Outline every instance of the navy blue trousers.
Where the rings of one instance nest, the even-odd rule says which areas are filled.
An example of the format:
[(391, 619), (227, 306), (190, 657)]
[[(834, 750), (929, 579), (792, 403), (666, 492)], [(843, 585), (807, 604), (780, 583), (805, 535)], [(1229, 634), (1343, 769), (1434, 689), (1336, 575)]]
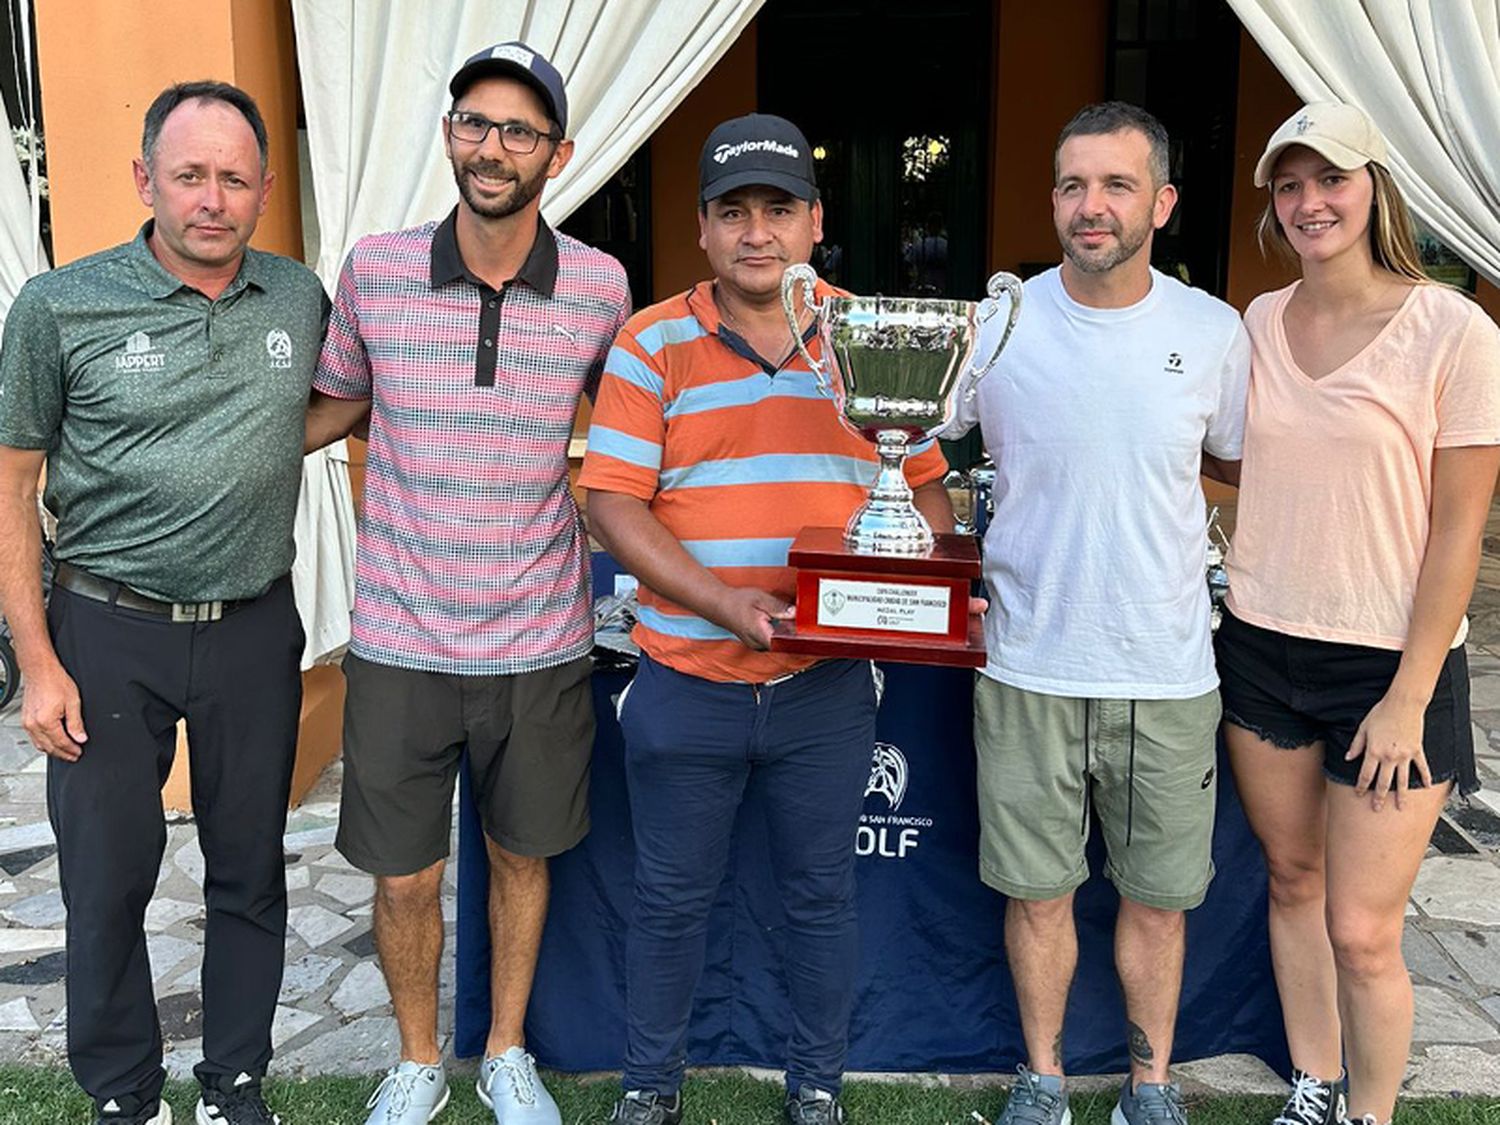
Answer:
[(625, 1088), (672, 1093), (682, 1084), (693, 993), (703, 972), (708, 914), (725, 873), (736, 811), (749, 798), (763, 806), (768, 819), (769, 861), (786, 912), (786, 976), (793, 1020), (786, 1065), (789, 1090), (808, 1084), (837, 1094), (845, 1061), (858, 958), (853, 845), (873, 755), (876, 703), (872, 667), (864, 661), (828, 661), (771, 686), (715, 683), (674, 671), (643, 656), (639, 671), (622, 699), (620, 716), (637, 859), (633, 911), (627, 943)]

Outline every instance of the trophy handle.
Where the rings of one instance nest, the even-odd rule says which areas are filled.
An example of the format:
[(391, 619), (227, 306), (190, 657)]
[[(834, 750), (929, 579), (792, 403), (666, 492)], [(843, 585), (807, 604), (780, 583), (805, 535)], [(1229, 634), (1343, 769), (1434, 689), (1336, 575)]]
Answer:
[(781, 285), (781, 292), (783, 308), (795, 347), (814, 375), (819, 391), (829, 398), (837, 400), (827, 373), (826, 364), (813, 359), (805, 345), (794, 300), (799, 285), (803, 287), (803, 303), (817, 316), (822, 316), (826, 310), (811, 298), (818, 278), (814, 269), (809, 264), (796, 264), (786, 268)]
[(1009, 296), (1009, 312), (1006, 327), (999, 341), (982, 367), (974, 368), (965, 392), (966, 399), (974, 396), (980, 381), (994, 365), (1007, 343), (1014, 329), (1020, 312), (1023, 288), (1021, 280), (1015, 275), (1005, 271), (999, 271), (991, 276), (986, 284), (987, 299), (981, 303), (978, 313), (978, 322), (982, 325), (998, 312), (998, 301), (1001, 296)]

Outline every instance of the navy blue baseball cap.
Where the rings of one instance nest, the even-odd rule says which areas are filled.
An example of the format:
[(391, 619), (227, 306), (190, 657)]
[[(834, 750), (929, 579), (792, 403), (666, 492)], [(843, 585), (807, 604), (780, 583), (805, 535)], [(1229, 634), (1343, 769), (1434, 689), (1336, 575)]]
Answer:
[(721, 123), (710, 133), (700, 156), (700, 203), (706, 203), (734, 189), (750, 186), (776, 187), (811, 203), (819, 198), (810, 146), (800, 129), (785, 118), (764, 114), (750, 114)]
[(451, 95), (457, 100), (477, 79), (492, 76), (502, 76), (516, 78), (530, 86), (542, 100), (544, 107), (563, 133), (567, 131), (567, 100), (562, 76), (546, 57), (518, 40), (496, 45), (479, 52), (468, 58), (451, 79), (449, 86)]

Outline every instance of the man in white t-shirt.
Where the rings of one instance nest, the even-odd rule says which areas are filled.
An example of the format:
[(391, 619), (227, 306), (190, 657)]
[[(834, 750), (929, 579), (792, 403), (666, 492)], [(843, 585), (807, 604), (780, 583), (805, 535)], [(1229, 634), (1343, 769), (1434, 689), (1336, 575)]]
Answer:
[(1168, 136), (1155, 118), (1134, 106), (1114, 102), (1085, 108), (1063, 129), (1055, 155), (1054, 221), (1065, 256), (1060, 266), (1026, 282), (1023, 315), (998, 364), (963, 408), (957, 430), (979, 423), (995, 465), (994, 512), (985, 540), (987, 666), (977, 679), (975, 724), (981, 823), (980, 877), (1007, 896), (1006, 943), (1029, 1057), (998, 1125), (1065, 1125), (1070, 1121), (1063, 1067), (1063, 1018), (1077, 954), (1072, 895), (1088, 876), (1085, 852), (1091, 814), (1099, 817), (1108, 850), (1107, 873), (1121, 894), (1115, 956), (1125, 998), (1131, 1066), (1112, 1125), (1186, 1120), (1168, 1071), (1185, 945), (1184, 911), (1201, 903), (1213, 873), (1210, 849), (1215, 805), (1215, 732), (1220, 715), (1205, 575), (1206, 526), (1199, 472), (1233, 483), (1238, 472), (1250, 351), (1240, 319), (1230, 306), (1149, 268), (1152, 237), (1171, 216), (1177, 193), (1168, 180)]

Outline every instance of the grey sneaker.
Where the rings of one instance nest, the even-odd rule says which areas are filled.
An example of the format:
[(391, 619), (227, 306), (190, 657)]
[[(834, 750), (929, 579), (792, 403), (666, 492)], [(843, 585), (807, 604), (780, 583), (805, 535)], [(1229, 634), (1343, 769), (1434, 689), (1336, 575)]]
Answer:
[(1346, 1118), (1346, 1104), (1340, 1081), (1326, 1082), (1295, 1068), (1292, 1075), (1292, 1090), (1280, 1114), (1272, 1121), (1271, 1125), (1340, 1125)]
[(426, 1125), (438, 1115), (448, 1103), (450, 1093), (443, 1067), (439, 1065), (424, 1065), (408, 1060), (404, 1060), (388, 1072), (367, 1103), (366, 1108), (372, 1111), (365, 1125)]
[(1174, 1083), (1142, 1083), (1132, 1090), (1132, 1080), (1128, 1075), (1110, 1119), (1112, 1125), (1187, 1125), (1187, 1115), (1179, 1087)]
[(534, 1058), (521, 1047), (513, 1046), (497, 1057), (488, 1057), (483, 1061), (476, 1084), (477, 1093), (482, 1104), (493, 1112), (498, 1125), (561, 1125), (561, 1117), (555, 1102), (537, 1075)]
[(626, 1090), (615, 1104), (607, 1121), (609, 1125), (680, 1125), (683, 1116), (681, 1093), (675, 1091), (669, 1100), (653, 1090)]
[(784, 1118), (788, 1125), (844, 1125), (845, 1113), (836, 1096), (828, 1091), (804, 1084), (794, 1094), (789, 1092), (784, 1104)]
[(1018, 1078), (1012, 1087), (1006, 1104), (995, 1125), (1071, 1125), (1072, 1117), (1062, 1079), (1058, 1076), (1036, 1074), (1023, 1065), (1018, 1067)]

